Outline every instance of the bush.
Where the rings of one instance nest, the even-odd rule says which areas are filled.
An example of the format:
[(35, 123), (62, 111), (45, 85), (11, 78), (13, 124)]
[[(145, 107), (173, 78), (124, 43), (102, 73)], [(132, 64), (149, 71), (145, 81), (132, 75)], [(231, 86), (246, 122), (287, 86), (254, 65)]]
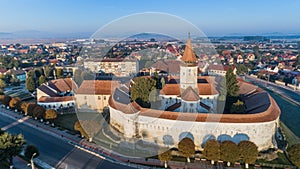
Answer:
[(32, 113), (33, 117), (39, 118), (43, 118), (45, 114), (45, 110), (46, 112), (45, 108), (42, 107), (38, 105), (35, 105), (34, 109), (33, 107), (33, 112)]
[(5, 106), (9, 106), (9, 102), (10, 102), (12, 98), (10, 96), (6, 95), (5, 95), (3, 99), (3, 103)]
[(39, 152), (37, 148), (33, 145), (28, 145), (25, 150), (25, 153), (24, 154), (27, 159), (31, 159), (34, 153), (35, 153), (37, 154), (33, 157), (35, 158), (39, 156)]
[(234, 103), (231, 107), (231, 113), (237, 114), (241, 114), (245, 112), (245, 107), (243, 102), (239, 100), (236, 100), (238, 101)]
[(38, 105), (34, 103), (28, 103), (25, 110), (25, 113), (31, 116), (33, 115), (33, 109)]
[(17, 104), (17, 102), (21, 101), (21, 99), (17, 97), (15, 97), (11, 99), (9, 103), (9, 107), (12, 109), (15, 109)]

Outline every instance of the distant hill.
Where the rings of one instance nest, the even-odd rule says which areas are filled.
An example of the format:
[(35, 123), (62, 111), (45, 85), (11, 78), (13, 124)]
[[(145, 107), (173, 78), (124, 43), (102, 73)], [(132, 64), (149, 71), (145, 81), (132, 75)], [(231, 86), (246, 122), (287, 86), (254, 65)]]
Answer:
[(142, 33), (138, 34), (131, 36), (125, 39), (128, 40), (149, 40), (153, 38), (154, 39), (158, 41), (174, 41), (178, 40), (174, 38), (169, 36), (160, 34), (152, 33)]
[(67, 33), (58, 33), (42, 31), (34, 30), (20, 30), (22, 31), (8, 32), (0, 32), (0, 39), (42, 39), (61, 38), (88, 38), (93, 34), (90, 32), (85, 32)]

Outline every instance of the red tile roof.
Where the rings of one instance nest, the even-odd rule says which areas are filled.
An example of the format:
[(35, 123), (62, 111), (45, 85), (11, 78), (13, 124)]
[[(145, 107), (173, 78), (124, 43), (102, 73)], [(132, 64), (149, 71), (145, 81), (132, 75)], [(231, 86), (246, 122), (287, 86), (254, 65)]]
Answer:
[[(213, 95), (218, 94), (217, 90), (215, 88), (214, 84), (210, 83), (198, 83), (198, 89), (199, 95)], [(179, 96), (181, 94), (180, 89), (180, 84), (166, 84), (160, 92), (160, 94), (165, 95), (177, 95)]]
[(119, 81), (103, 80), (84, 80), (76, 92), (76, 94), (105, 94), (109, 95), (112, 94), (115, 89), (120, 86), (120, 82)]
[(190, 36), (188, 36), (188, 38), (185, 48), (183, 56), (181, 59), (182, 61), (191, 63), (196, 62), (197, 62), (198, 59), (196, 57), (192, 48), (192, 46)]
[(189, 87), (182, 92), (181, 99), (185, 101), (199, 101), (200, 99), (198, 92), (197, 94), (196, 91), (193, 90), (192, 87), (189, 86)]
[(77, 90), (77, 86), (75, 82), (70, 78), (66, 78), (62, 79), (58, 79), (49, 81), (47, 85), (53, 89), (59, 92), (64, 92), (68, 91)]
[[(210, 122), (233, 123), (251, 123), (264, 122), (273, 121), (279, 118), (280, 110), (278, 106), (274, 100), (268, 94), (267, 96), (270, 100), (270, 104), (266, 111), (264, 111), (254, 114), (222, 114), (200, 113), (188, 113), (164, 111), (144, 108), (139, 107), (135, 102), (131, 103), (127, 105), (119, 102), (115, 101), (113, 97), (109, 97), (109, 104), (112, 108), (120, 110), (125, 114), (131, 114), (136, 113), (140, 110), (139, 115), (144, 116), (166, 119), (171, 120), (188, 121), (201, 122)], [(133, 109), (128, 107), (135, 107)]]
[(74, 97), (72, 96), (56, 97), (49, 97), (43, 96), (39, 98), (38, 102), (45, 102), (43, 103), (48, 102), (63, 102), (70, 101), (74, 100)]

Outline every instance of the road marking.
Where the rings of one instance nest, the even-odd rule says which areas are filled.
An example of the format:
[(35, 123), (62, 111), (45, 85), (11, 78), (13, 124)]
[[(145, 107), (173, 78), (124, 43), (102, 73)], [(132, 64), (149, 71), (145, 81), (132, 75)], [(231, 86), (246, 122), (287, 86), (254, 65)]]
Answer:
[(20, 119), (19, 119), (16, 121), (8, 125), (1, 128), (1, 130), (5, 131), (6, 130), (19, 124), (22, 123), (28, 119), (30, 118), (28, 116)]

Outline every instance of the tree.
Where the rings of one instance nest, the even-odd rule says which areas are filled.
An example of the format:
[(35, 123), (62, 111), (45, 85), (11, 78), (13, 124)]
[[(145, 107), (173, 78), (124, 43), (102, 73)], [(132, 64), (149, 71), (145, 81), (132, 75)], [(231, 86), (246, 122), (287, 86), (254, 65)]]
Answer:
[(20, 84), (20, 83), (19, 79), (13, 76), (10, 80), (10, 83), (14, 86), (19, 86)]
[(290, 147), (289, 146), (287, 150), (289, 158), (295, 166), (296, 165), (299, 169), (300, 167), (300, 143), (296, 144), (295, 144)]
[(296, 62), (292, 65), (295, 67), (300, 66), (300, 54), (298, 54), (296, 60)]
[(74, 125), (74, 130), (75, 130), (80, 132), (81, 136), (85, 136), (83, 137), (88, 138), (88, 135), (87, 134), (81, 125), (79, 121), (76, 121)]
[(12, 166), (13, 164), (13, 157), (18, 155), (20, 154), (22, 150), (24, 145), (26, 142), (21, 134), (17, 135), (13, 135), (6, 132), (0, 136), (0, 161), (6, 161), (8, 160), (10, 165)]
[(244, 74), (248, 72), (248, 68), (243, 64), (238, 64), (236, 65), (237, 67), (237, 74)]
[(238, 146), (240, 157), (244, 162), (245, 164), (245, 168), (249, 168), (248, 164), (253, 164), (256, 160), (258, 156), (259, 150), (258, 152), (258, 148), (253, 142), (249, 141), (241, 141), (238, 145)]
[(26, 79), (26, 89), (31, 92), (35, 91), (36, 87), (36, 84), (34, 79), (33, 76), (28, 76)]
[(0, 94), (3, 94), (4, 89), (6, 86), (6, 82), (2, 79), (0, 79)]
[(80, 123), (81, 125), (88, 137), (87, 137), (89, 142), (92, 142), (92, 138), (98, 133), (101, 128), (101, 126), (99, 122), (94, 120), (80, 120)]
[(38, 78), (43, 74), (43, 72), (41, 68), (36, 68), (34, 69), (35, 77)]
[(52, 122), (53, 125), (53, 120), (57, 118), (57, 112), (55, 110), (51, 109), (50, 109), (45, 112), (45, 118), (44, 116), (45, 120), (48, 120)]
[(28, 106), (27, 102), (22, 102), (20, 105), (20, 109), (22, 110), (19, 110), (25, 113), (27, 110), (27, 104)]
[(39, 78), (39, 85), (41, 85), (46, 82), (46, 80), (45, 76), (41, 75)]
[(167, 167), (167, 162), (171, 160), (172, 158), (172, 150), (167, 149), (164, 149), (160, 150), (160, 151), (158, 155), (159, 160), (163, 162), (164, 162), (164, 165), (166, 169)]
[(194, 140), (190, 140), (192, 139), (185, 137), (187, 138), (183, 138), (178, 144), (178, 149), (181, 154), (185, 157), (187, 158), (187, 162), (190, 162), (190, 156), (194, 155), (195, 151), (195, 145), (193, 141)]
[(76, 69), (74, 73), (74, 81), (78, 84), (76, 85), (80, 86), (83, 80), (82, 75), (81, 77), (82, 71), (83, 70), (77, 69)]
[(221, 160), (226, 161), (227, 161), (227, 166), (230, 166), (230, 163), (232, 163), (236, 162), (239, 158), (239, 151), (238, 147), (234, 142), (230, 141), (225, 141), (220, 144), (220, 156)]
[(253, 49), (255, 57), (258, 58), (258, 61), (261, 61), (261, 55), (259, 51), (259, 47), (258, 46), (254, 46)]
[(63, 78), (63, 69), (61, 68), (56, 68), (55, 71), (56, 77), (59, 78)]
[(214, 161), (216, 161), (220, 159), (220, 147), (219, 143), (215, 140), (208, 140), (205, 144), (203, 151), (203, 153), (204, 157), (208, 159), (209, 160), (211, 160), (211, 164), (214, 164)]
[(136, 101), (138, 103), (143, 107), (150, 107), (150, 103), (149, 96), (151, 92), (151, 91), (155, 90), (156, 82), (154, 79), (150, 78), (139, 77), (141, 78), (135, 78), (133, 85), (132, 85), (130, 93), (131, 93), (131, 97), (132, 101)]
[(35, 78), (36, 76), (35, 71), (33, 70), (31, 70), (27, 72), (27, 77), (31, 76), (31, 77)]
[(32, 116), (33, 114), (33, 109), (38, 105), (36, 104), (31, 102), (31, 103), (26, 104), (25, 115), (29, 115)]
[(245, 113), (245, 107), (243, 102), (239, 100), (237, 100), (237, 102), (232, 105), (231, 109), (231, 113), (240, 114)]
[(235, 74), (233, 73), (233, 69), (231, 66), (226, 73), (226, 86), (227, 96), (233, 97), (237, 97), (239, 94), (238, 95), (239, 90), (238, 81)]
[(39, 105), (36, 105), (33, 109), (33, 110), (32, 114), (35, 119), (42, 119), (44, 116), (46, 109)]
[(163, 76), (160, 81), (161, 85), (161, 87), (162, 89), (165, 85), (165, 78)]
[(15, 109), (20, 112), (22, 111), (22, 107), (21, 109), (22, 104), (24, 104), (24, 101), (20, 100), (15, 104)]
[(51, 67), (48, 65), (44, 68), (44, 74), (46, 79), (47, 79), (51, 78), (49, 77), (53, 75), (53, 71)]
[(229, 112), (231, 109), (232, 104), (236, 102), (238, 98), (239, 94), (238, 95), (239, 90), (238, 81), (235, 74), (234, 75), (233, 70), (231, 66), (226, 73), (226, 77), (225, 75), (226, 81), (226, 90), (227, 94), (226, 99), (225, 110)]
[(10, 105), (9, 104), (12, 98), (8, 95), (5, 95), (3, 101), (3, 103), (6, 107)]
[(21, 99), (17, 97), (15, 97), (11, 99), (9, 103), (9, 107), (12, 109), (15, 109), (16, 107), (17, 102), (21, 101)]
[(35, 154), (34, 157), (35, 158), (39, 156), (39, 151), (35, 146), (30, 144), (31, 145), (28, 145), (25, 149), (25, 153), (24, 154), (27, 159), (31, 159), (33, 156), (33, 154)]

